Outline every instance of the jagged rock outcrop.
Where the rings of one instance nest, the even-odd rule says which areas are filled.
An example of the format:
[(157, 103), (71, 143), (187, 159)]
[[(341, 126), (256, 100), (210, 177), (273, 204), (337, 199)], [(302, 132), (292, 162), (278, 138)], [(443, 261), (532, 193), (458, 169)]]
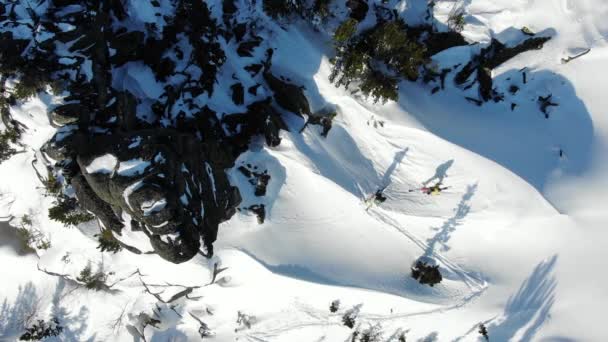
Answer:
[(144, 232), (159, 255), (172, 262), (182, 262), (190, 259), (198, 252), (202, 241), (208, 253), (212, 253), (212, 244), (217, 236), (218, 225), (233, 215), (241, 199), (238, 190), (230, 185), (224, 170), (230, 166), (231, 157), (212, 142), (201, 142), (195, 135), (170, 129), (154, 129), (87, 137), (78, 132), (68, 139), (81, 142), (77, 145), (69, 144), (59, 145), (56, 138), (46, 146), (45, 151), (49, 156), (75, 155), (80, 175), (72, 178), (71, 183), (81, 206), (95, 214), (105, 227), (119, 234), (123, 228), (125, 215), (139, 223), (138, 227)]
[(52, 110), (51, 115), (53, 122), (58, 125), (62, 126), (68, 124), (73, 123), (78, 121), (83, 111), (87, 111), (86, 107), (78, 103), (66, 103), (68, 104), (61, 105)]
[(476, 71), (476, 78), (466, 87), (470, 87), (474, 82), (479, 82), (479, 93), (481, 100), (485, 102), (491, 100), (501, 100), (497, 93), (494, 91), (491, 72), (495, 68), (512, 58), (524, 52), (537, 49), (541, 49), (546, 42), (552, 38), (548, 37), (536, 37), (530, 38), (513, 47), (508, 47), (494, 38), (490, 45), (484, 49), (459, 71), (454, 80), (456, 84), (462, 86), (467, 82)]
[(264, 77), (270, 88), (274, 93), (276, 102), (283, 108), (293, 113), (302, 116), (303, 114), (310, 115), (310, 107), (307, 99), (303, 92), (303, 87), (281, 80), (268, 71), (264, 73)]
[(442, 32), (433, 32), (431, 31), (428, 35), (424, 41), (425, 47), (426, 47), (425, 56), (428, 57), (432, 56), (442, 51), (455, 47), (468, 45), (468, 43), (460, 33), (454, 31)]

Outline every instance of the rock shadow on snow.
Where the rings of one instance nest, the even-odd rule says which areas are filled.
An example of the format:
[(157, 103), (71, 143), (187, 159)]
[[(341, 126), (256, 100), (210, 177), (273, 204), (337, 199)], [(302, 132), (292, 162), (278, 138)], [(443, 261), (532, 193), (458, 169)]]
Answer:
[(247, 250), (240, 247), (238, 250), (250, 257), (272, 273), (292, 278), (310, 282), (324, 285), (339, 286), (348, 286), (348, 285), (331, 279), (319, 274), (304, 266), (295, 264), (281, 264), (271, 265)]
[(302, 135), (297, 133), (292, 134), (291, 138), (296, 148), (310, 159), (319, 173), (350, 193), (357, 197), (363, 197), (368, 193), (376, 191), (379, 185), (380, 177), (375, 169), (372, 161), (363, 154), (350, 134), (345, 128), (339, 125), (334, 125), (331, 133), (327, 139), (315, 138), (306, 139), (307, 134)]
[[(403, 82), (398, 103), (406, 111), (412, 115), (433, 134), (494, 161), (518, 175), (541, 192), (553, 176), (579, 176), (589, 170), (594, 136), (594, 126), (585, 104), (577, 95), (574, 85), (565, 77), (548, 70), (526, 68), (520, 69), (512, 68), (492, 77), (493, 90), (504, 98), (498, 102), (490, 101), (479, 106), (467, 101), (465, 97), (476, 96), (478, 84), (465, 91), (454, 86), (446, 87), (446, 91), (433, 95), (422, 85)], [(549, 96), (559, 105), (550, 107), (546, 118), (540, 107), (539, 98)], [(445, 84), (453, 84), (454, 71), (447, 79)], [(566, 157), (560, 156), (561, 149)]]
[(17, 231), (15, 227), (11, 226), (9, 222), (0, 221), (0, 247), (7, 246), (11, 248), (17, 255), (22, 256), (32, 253), (24, 250), (22, 247)]

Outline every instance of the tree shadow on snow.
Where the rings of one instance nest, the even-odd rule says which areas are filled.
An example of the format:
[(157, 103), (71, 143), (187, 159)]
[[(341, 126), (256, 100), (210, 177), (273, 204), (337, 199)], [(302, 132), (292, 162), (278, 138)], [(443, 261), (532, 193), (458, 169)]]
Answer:
[(52, 299), (51, 316), (57, 318), (63, 327), (63, 330), (59, 340), (76, 341), (95, 341), (96, 334), (86, 338), (84, 335), (88, 327), (89, 309), (83, 305), (76, 311), (67, 310), (66, 307), (62, 305), (62, 301), (70, 292), (66, 292), (66, 288), (67, 282), (62, 278), (60, 278), (56, 286)]
[(171, 327), (163, 331), (157, 331), (155, 330), (150, 340), (152, 342), (163, 342), (167, 341), (180, 342), (184, 342), (188, 341), (188, 336), (181, 331), (175, 327)]
[(46, 300), (44, 295), (39, 294), (36, 288), (32, 282), (27, 282), (24, 286), (19, 286), (17, 295), (11, 304), (8, 298), (5, 298), (0, 309), (0, 341), (11, 340), (16, 340), (23, 334), (26, 328), (31, 326), (39, 320), (47, 321), (51, 318), (57, 318), (63, 329), (59, 336), (46, 338), (45, 341), (94, 341), (96, 334), (89, 337), (84, 335), (88, 327), (88, 311), (87, 307), (83, 305), (75, 312), (71, 312), (62, 305), (62, 301), (72, 292), (71, 289), (66, 292), (66, 281), (61, 278), (57, 283), (51, 301), (50, 314), (47, 306), (49, 302)]
[(17, 339), (24, 332), (25, 328), (35, 321), (41, 308), (41, 298), (38, 294), (36, 289), (32, 282), (27, 282), (24, 286), (19, 286), (17, 295), (12, 303), (9, 303), (8, 298), (5, 298), (0, 309), (0, 340), (5, 340)]
[(549, 259), (538, 264), (527, 279), (523, 283), (517, 293), (512, 296), (508, 301), (504, 310), (503, 319), (498, 322), (488, 325), (489, 336), (495, 341), (508, 341), (520, 332), (520, 341), (530, 341), (538, 331), (543, 324), (550, 316), (550, 311), (554, 303), (554, 294), (557, 282), (552, 272), (557, 260), (557, 254)]

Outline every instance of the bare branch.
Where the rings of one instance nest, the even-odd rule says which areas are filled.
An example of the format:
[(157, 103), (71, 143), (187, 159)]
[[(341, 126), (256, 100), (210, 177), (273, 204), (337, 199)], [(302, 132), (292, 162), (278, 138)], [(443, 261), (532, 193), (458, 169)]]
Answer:
[(121, 282), (126, 280), (137, 274), (138, 275), (141, 277), (141, 276), (145, 276), (141, 274), (139, 269), (137, 269), (137, 270), (130, 274), (129, 276), (119, 279), (113, 283), (108, 286), (108, 288), (110, 288), (116, 285)]
[(204, 286), (208, 286), (214, 284), (216, 280), (218, 274), (228, 269), (228, 267), (220, 268), (218, 268), (219, 264), (219, 263), (215, 262), (214, 267), (213, 274), (211, 282)]
[[(147, 292), (155, 297), (159, 301), (166, 304), (172, 303), (180, 298), (185, 297), (192, 300), (196, 300), (203, 297), (199, 297), (191, 298), (187, 296), (192, 293), (194, 289), (201, 287), (199, 286), (190, 286), (192, 287), (181, 285), (156, 285), (146, 284), (140, 277), (140, 281), (144, 287)], [(170, 287), (175, 286), (185, 287), (185, 289), (172, 295), (168, 300), (164, 300), (160, 295), (164, 293), (164, 290), (155, 293), (150, 290), (150, 286)]]
[(167, 302), (172, 302), (182, 297), (186, 296), (192, 292), (193, 290), (193, 288), (188, 288), (186, 289), (181, 291), (173, 295)]
[(587, 54), (592, 50), (590, 49), (588, 49), (584, 51), (583, 52), (578, 54), (574, 56), (570, 56), (566, 58), (562, 58), (562, 63), (565, 64), (573, 60), (583, 56)]

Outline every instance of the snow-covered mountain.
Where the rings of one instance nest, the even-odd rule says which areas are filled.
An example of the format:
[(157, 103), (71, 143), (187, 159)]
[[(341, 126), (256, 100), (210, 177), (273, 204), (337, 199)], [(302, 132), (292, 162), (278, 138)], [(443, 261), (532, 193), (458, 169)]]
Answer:
[[(71, 134), (70, 124), (59, 127), (53, 108), (66, 103), (65, 94), (44, 93), (10, 104), (10, 116), (23, 126), (18, 152), (0, 164), (0, 258), (3, 273), (0, 282), (0, 340), (16, 340), (37, 320), (57, 319), (64, 330), (50, 341), (180, 341), (208, 339), (219, 341), (360, 341), (366, 332), (382, 341), (481, 341), (480, 324), (486, 327), (490, 341), (604, 341), (608, 337), (601, 318), (608, 301), (603, 267), (608, 256), (607, 210), (608, 128), (606, 90), (608, 86), (608, 3), (603, 0), (434, 0), (431, 19), (425, 17), (430, 5), (424, 0), (367, 1), (370, 10), (358, 24), (359, 33), (378, 24), (373, 5), (387, 7), (411, 26), (433, 21), (442, 33), (455, 10), (464, 15), (462, 35), (469, 44), (446, 49), (430, 57), (435, 70), (449, 69), (443, 81), (398, 81), (398, 100), (375, 103), (361, 94), (354, 83), (347, 90), (330, 82), (335, 51), (331, 38), (340, 23), (356, 10), (347, 1), (330, 1), (328, 18), (273, 18), (264, 11), (263, 1), (204, 1), (222, 33), (213, 38), (225, 55), (212, 90), (188, 101), (178, 97), (173, 108), (154, 119), (153, 101), (169, 97), (166, 86), (188, 83), (175, 74), (161, 82), (144, 63), (129, 61), (111, 70), (112, 89), (133, 94), (138, 100), (138, 120), (150, 122), (151, 135), (128, 133), (129, 122), (103, 121), (121, 141), (109, 158), (97, 131), (80, 142), (98, 151), (77, 161), (85, 176), (103, 174), (99, 184), (114, 184), (115, 177), (141, 175), (153, 166), (166, 171), (163, 160), (180, 160), (193, 181), (171, 183), (177, 198), (188, 209), (186, 217), (218, 216), (196, 228), (203, 240), (190, 253), (159, 257), (158, 247), (130, 222), (162, 228), (174, 220), (148, 221), (148, 213), (161, 212), (165, 205), (156, 192), (143, 193), (141, 203), (148, 212), (140, 218), (126, 207), (122, 210), (120, 242), (141, 253), (101, 251), (97, 248), (101, 221), (93, 220), (71, 228), (49, 218), (48, 211), (57, 201), (41, 181), (48, 180), (44, 147)], [(197, 149), (186, 159), (177, 155), (128, 152), (128, 146), (161, 146), (154, 134), (167, 138), (170, 146), (192, 146), (162, 130), (179, 127), (180, 110), (189, 116), (188, 104), (212, 110), (227, 133), (219, 145)], [(502, 99), (479, 104), (480, 82), (456, 86), (457, 73), (497, 40), (511, 48), (526, 40), (530, 31), (550, 39), (539, 49), (523, 52), (490, 70), (492, 95)], [(125, 30), (143, 29), (146, 23), (166, 26), (175, 1), (123, 0)], [(275, 95), (260, 127), (239, 120), (231, 132), (229, 116), (253, 112), (248, 106)], [(282, 88), (293, 96), (291, 85), (301, 86), (311, 112), (289, 113), (277, 100)], [(439, 267), (443, 280), (432, 287), (413, 279), (411, 268), (419, 259)], [(70, 1), (25, 1), (14, 9), (19, 18), (46, 11), (49, 4)], [(98, 292), (83, 285), (82, 272), (89, 264), (93, 273), (103, 267), (105, 288)], [(327, 111), (336, 113), (328, 133), (314, 123), (301, 130), (305, 119)], [(16, 228), (23, 228), (51, 245), (31, 245), (33, 252), (24, 253)], [(238, 22), (248, 23), (243, 40), (259, 42), (243, 49), (237, 38), (226, 39), (226, 31), (239, 36)], [(197, 80), (208, 72), (184, 62), (173, 65)], [(162, 233), (161, 241), (171, 244), (184, 236), (182, 231)], [(448, 188), (435, 196), (419, 189), (440, 183)], [(211, 258), (205, 258), (213, 241), (212, 224), (219, 224)], [(84, 62), (85, 78), (94, 79), (97, 71)], [(130, 208), (130, 182), (120, 194)], [(381, 203), (370, 200), (379, 188), (387, 200)], [(242, 101), (235, 101), (235, 79), (241, 85)], [(229, 144), (235, 150), (234, 161), (222, 154)], [(344, 316), (356, 317), (353, 329), (344, 325)], [(264, 72), (256, 73), (244, 68), (259, 63)], [(175, 45), (190, 53), (180, 34)], [(66, 196), (79, 192), (64, 184)], [(56, 25), (68, 33), (68, 22)], [(260, 179), (264, 179), (263, 196), (259, 194)], [(12, 26), (15, 36), (26, 33)], [(278, 116), (286, 126), (279, 131)], [(338, 299), (335, 312), (329, 306)]]

